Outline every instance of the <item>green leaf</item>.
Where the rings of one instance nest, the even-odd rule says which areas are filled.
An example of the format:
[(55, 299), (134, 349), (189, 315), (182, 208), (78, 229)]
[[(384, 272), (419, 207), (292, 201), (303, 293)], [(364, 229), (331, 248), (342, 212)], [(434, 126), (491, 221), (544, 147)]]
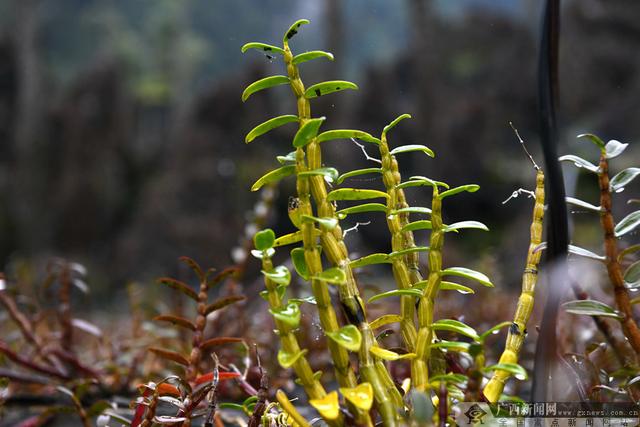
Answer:
[(359, 350), (361, 346), (362, 341), (362, 337), (360, 332), (355, 325), (347, 325), (334, 332), (326, 332), (327, 336), (336, 342), (341, 346), (351, 351), (355, 352)]
[(388, 199), (389, 197), (387, 193), (381, 191), (368, 189), (345, 188), (342, 188), (331, 191), (328, 195), (327, 198), (328, 201), (349, 200), (361, 200), (377, 198), (383, 198)]
[(308, 267), (306, 263), (304, 252), (304, 248), (294, 248), (291, 252), (291, 258), (295, 269), (299, 276), (306, 280), (309, 280), (309, 274)]
[(337, 184), (341, 184), (343, 183), (345, 179), (366, 174), (373, 173), (382, 173), (382, 169), (380, 168), (364, 168), (366, 169), (361, 169), (350, 171), (338, 177)]
[(287, 324), (293, 328), (297, 328), (300, 322), (301, 314), (298, 303), (289, 303), (284, 307), (278, 309), (270, 308), (269, 311), (276, 319), (281, 321)]
[(602, 207), (593, 205), (587, 202), (571, 197), (566, 197), (566, 202), (572, 205), (580, 207), (589, 210), (601, 213), (603, 211)]
[(324, 167), (308, 171), (300, 172), (298, 176), (313, 176), (322, 175), (328, 183), (333, 183), (338, 179), (339, 173), (336, 168), (330, 167)]
[(441, 276), (458, 276), (463, 277), (474, 280), (485, 286), (490, 287), (494, 286), (486, 275), (477, 271), (462, 267), (451, 267), (446, 269), (441, 272)]
[(315, 305), (317, 305), (316, 297), (312, 296), (306, 296), (308, 297), (300, 298), (290, 298), (289, 301), (295, 303), (301, 304), (303, 303), (307, 303)]
[(271, 171), (264, 175), (255, 182), (251, 188), (251, 191), (258, 191), (262, 187), (267, 184), (271, 183), (276, 182), (288, 176), (295, 174), (296, 169), (296, 165), (286, 165)]
[(442, 319), (432, 323), (432, 328), (435, 330), (444, 330), (458, 333), (464, 336), (466, 336), (478, 342), (480, 338), (475, 330), (469, 326), (459, 321), (451, 319)]
[(329, 94), (335, 92), (350, 89), (355, 90), (359, 89), (357, 85), (351, 82), (345, 81), (337, 80), (335, 81), (327, 81), (315, 84), (311, 86), (306, 89), (304, 94), (305, 98), (310, 99), (321, 96)]
[(620, 237), (628, 233), (633, 230), (640, 225), (640, 210), (629, 214), (624, 218), (616, 225), (614, 230), (616, 237)]
[(640, 244), (636, 244), (628, 247), (618, 253), (618, 261), (622, 260), (624, 257), (635, 252), (640, 251)]
[(478, 191), (480, 187), (479, 185), (473, 184), (468, 184), (470, 185), (465, 185), (453, 188), (444, 192), (440, 193), (439, 197), (440, 199), (463, 192), (468, 192), (472, 193)]
[(411, 144), (413, 145), (408, 145), (397, 147), (390, 151), (390, 155), (395, 155), (403, 153), (420, 151), (424, 153), (433, 158), (435, 155), (433, 151), (427, 147), (423, 145)]
[(294, 354), (288, 353), (282, 349), (278, 350), (277, 358), (279, 363), (283, 368), (287, 369), (291, 367), (302, 357), (307, 353), (306, 349)]
[(495, 371), (497, 370), (509, 372), (511, 374), (516, 378), (520, 380), (528, 380), (528, 375), (526, 371), (523, 367), (518, 364), (512, 363), (498, 363), (485, 368), (485, 371)]
[(321, 218), (308, 215), (302, 215), (301, 217), (303, 222), (315, 222), (319, 224), (323, 229), (328, 230), (333, 230), (338, 224), (338, 220), (334, 218), (326, 217)]
[(431, 230), (432, 228), (432, 224), (430, 220), (418, 220), (420, 221), (416, 221), (406, 224), (403, 228), (402, 226), (401, 232), (406, 232), (420, 230)]
[(340, 129), (338, 130), (330, 130), (322, 133), (318, 136), (317, 140), (319, 143), (331, 140), (342, 139), (349, 139), (353, 138), (362, 140), (366, 142), (376, 143), (377, 145), (378, 140), (366, 132), (357, 130)]
[(383, 130), (383, 134), (387, 133), (392, 129), (401, 121), (405, 119), (411, 118), (411, 115), (406, 113), (399, 116), (386, 126), (385, 126)]
[(256, 92), (269, 88), (276, 86), (282, 85), (289, 84), (289, 77), (281, 75), (276, 76), (272, 76), (261, 79), (251, 84), (243, 91), (242, 96), (242, 102), (246, 101), (249, 97)]
[(350, 261), (350, 268), (357, 268), (369, 265), (387, 263), (391, 262), (388, 255), (384, 253), (374, 253), (358, 259), (356, 260)]
[(255, 248), (262, 251), (266, 250), (274, 246), (275, 238), (275, 233), (270, 229), (264, 229), (266, 230), (259, 231), (255, 234), (253, 239)]
[(610, 184), (610, 188), (612, 192), (618, 193), (623, 191), (625, 186), (629, 183), (639, 175), (640, 175), (640, 168), (632, 167), (623, 170), (617, 174), (611, 179)]
[(413, 289), (397, 289), (375, 295), (368, 299), (368, 304), (381, 299), (394, 296), (410, 296), (420, 298), (423, 294), (421, 290), (412, 288)]
[(342, 269), (337, 267), (333, 267), (322, 271), (319, 275), (312, 277), (314, 279), (322, 281), (333, 284), (341, 284), (345, 283), (347, 279), (346, 274)]
[(402, 321), (402, 316), (398, 315), (391, 314), (387, 314), (380, 317), (369, 323), (372, 330), (374, 330), (391, 323), (398, 323)]
[(302, 241), (303, 237), (301, 231), (298, 231), (291, 233), (278, 237), (274, 242), (273, 247), (283, 246), (295, 243)]
[(401, 355), (395, 352), (381, 348), (381, 347), (375, 345), (370, 348), (370, 353), (379, 358), (385, 360), (393, 361), (403, 359), (412, 359), (416, 357), (416, 353), (409, 353)]
[(473, 289), (469, 287), (455, 283), (447, 281), (441, 281), (439, 288), (441, 290), (454, 290), (462, 294), (471, 294), (475, 293)]
[(605, 261), (607, 257), (598, 255), (588, 250), (573, 245), (569, 245), (568, 249), (569, 253), (587, 258), (596, 260), (601, 261)]
[(373, 388), (371, 384), (366, 382), (360, 384), (353, 388), (347, 388), (341, 387), (340, 391), (343, 395), (347, 401), (351, 402), (354, 406), (363, 411), (369, 411), (373, 405), (374, 395)]
[(629, 144), (620, 142), (616, 140), (611, 140), (605, 145), (606, 158), (611, 159), (617, 157), (625, 151)]
[(269, 258), (273, 256), (275, 253), (275, 249), (271, 248), (264, 251), (257, 250), (253, 250), (251, 251), (251, 255), (258, 259), (263, 259), (265, 256)]
[(251, 42), (244, 45), (241, 49), (242, 53), (244, 53), (250, 49), (256, 49), (260, 51), (264, 52), (268, 54), (274, 53), (275, 54), (284, 54), (284, 49), (271, 45), (263, 43), (257, 42)]
[(367, 203), (358, 205), (347, 208), (341, 210), (336, 212), (339, 218), (343, 218), (351, 214), (355, 214), (369, 212), (386, 212), (387, 208), (385, 205), (378, 203)]
[(584, 159), (580, 157), (573, 155), (565, 155), (558, 158), (559, 161), (565, 161), (574, 163), (575, 166), (579, 168), (583, 168), (588, 171), (598, 174), (600, 171), (599, 167)]
[(340, 415), (340, 407), (338, 394), (336, 391), (332, 391), (321, 398), (315, 399), (310, 399), (309, 404), (318, 411), (322, 418), (329, 420), (336, 420)]
[(480, 222), (476, 221), (463, 221), (448, 225), (444, 227), (444, 231), (447, 232), (456, 231), (460, 229), (478, 229), (486, 231), (489, 231), (488, 227), (484, 224)]
[(465, 383), (468, 379), (465, 375), (452, 373), (436, 375), (430, 378), (429, 381), (431, 383), (443, 382), (451, 384), (461, 384)]
[(276, 157), (277, 161), (281, 164), (296, 162), (296, 153), (297, 152), (293, 151), (284, 156), (278, 156)]
[[(276, 287), (276, 291), (280, 300), (282, 300), (284, 297), (286, 293), (286, 286), (281, 285)], [(269, 291), (265, 290), (264, 290), (259, 293), (260, 297), (264, 299), (265, 301), (269, 302)]]
[(624, 317), (617, 312), (617, 311), (608, 305), (599, 301), (593, 300), (575, 300), (564, 303), (563, 306), (568, 313), (583, 315), (607, 317), (615, 318), (620, 320)]
[(300, 148), (306, 146), (317, 134), (320, 126), (325, 119), (325, 117), (319, 117), (321, 118), (310, 119), (303, 124), (298, 131), (295, 136), (293, 142), (293, 146), (296, 148)]
[(624, 274), (624, 279), (628, 288), (635, 288), (640, 286), (640, 261), (637, 261), (631, 264)]
[(299, 64), (313, 59), (320, 58), (325, 58), (331, 61), (335, 60), (333, 54), (323, 51), (318, 50), (314, 51), (310, 51), (299, 54), (294, 57), (292, 61), (293, 64)]
[(444, 340), (430, 345), (431, 348), (436, 348), (445, 349), (451, 351), (464, 352), (468, 353), (470, 345), (469, 343), (456, 341), (448, 341)]
[(415, 246), (410, 248), (409, 248), (398, 251), (391, 252), (389, 255), (389, 259), (393, 259), (395, 258), (404, 256), (411, 253), (420, 252), (426, 252), (430, 250), (430, 247), (426, 246)]
[(391, 215), (395, 215), (405, 213), (412, 213), (425, 214), (430, 215), (432, 211), (430, 208), (422, 207), (407, 207), (399, 209), (391, 211)]
[(600, 138), (593, 134), (585, 133), (586, 134), (581, 134), (576, 137), (579, 138), (587, 138), (597, 146), (600, 150), (604, 152), (605, 150), (605, 144)]
[(283, 44), (287, 44), (290, 39), (295, 35), (296, 35), (299, 29), (302, 25), (306, 25), (310, 23), (310, 21), (306, 19), (301, 19), (299, 20), (298, 20), (288, 29), (283, 38)]
[(430, 187), (442, 186), (448, 188), (447, 184), (437, 181), (435, 181), (429, 178), (420, 176), (412, 176), (409, 180), (396, 185), (395, 188), (398, 189), (402, 189), (410, 187), (423, 186), (432, 186)]
[(272, 270), (268, 272), (263, 270), (262, 269), (262, 274), (272, 281), (276, 283), (284, 286), (288, 286), (291, 280), (291, 274), (287, 267), (281, 265), (276, 267)]
[(492, 327), (480, 335), (480, 341), (484, 343), (484, 340), (491, 335), (494, 335), (498, 333), (500, 329), (510, 326), (513, 323), (510, 321), (504, 321)]
[(245, 139), (245, 143), (250, 143), (257, 137), (262, 135), (273, 129), (292, 122), (298, 122), (298, 117), (294, 115), (283, 115), (268, 120), (262, 123), (254, 128), (246, 135)]

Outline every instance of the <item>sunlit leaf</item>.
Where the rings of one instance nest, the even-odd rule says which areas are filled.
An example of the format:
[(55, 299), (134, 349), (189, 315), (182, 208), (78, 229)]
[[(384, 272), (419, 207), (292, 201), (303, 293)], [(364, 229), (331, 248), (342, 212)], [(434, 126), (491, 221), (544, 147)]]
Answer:
[(441, 281), (440, 284), (439, 289), (442, 290), (454, 290), (462, 294), (471, 294), (475, 293), (473, 289), (469, 287), (459, 284), (453, 282), (445, 281)]
[(387, 263), (391, 262), (389, 258), (388, 254), (380, 253), (374, 253), (350, 262), (351, 268), (357, 268), (369, 265)]
[(383, 326), (393, 323), (397, 323), (402, 321), (402, 316), (398, 315), (391, 314), (387, 314), (380, 317), (371, 322), (370, 321), (370, 325), (371, 329), (377, 329)]
[(154, 416), (153, 421), (155, 423), (163, 425), (172, 424), (185, 421), (188, 419), (185, 417), (176, 416), (162, 415), (156, 415), (158, 416)]
[(386, 126), (385, 126), (383, 130), (383, 134), (387, 133), (392, 129), (401, 121), (405, 119), (411, 118), (411, 115), (406, 113), (399, 116)]
[(432, 187), (441, 186), (445, 188), (449, 188), (447, 184), (442, 182), (433, 180), (429, 178), (421, 176), (414, 176), (409, 178), (409, 180), (396, 185), (395, 188), (398, 189), (402, 189), (410, 187), (423, 186), (430, 186)]
[(566, 197), (566, 202), (572, 205), (580, 207), (589, 210), (597, 212), (601, 212), (603, 211), (602, 207), (593, 205), (587, 202), (571, 197)]
[(322, 281), (333, 284), (341, 284), (345, 283), (347, 279), (346, 274), (343, 269), (337, 267), (333, 267), (325, 270), (320, 273), (320, 274), (313, 277), (314, 279)]
[(354, 83), (346, 81), (337, 80), (335, 81), (327, 81), (315, 84), (311, 86), (306, 89), (304, 94), (305, 98), (310, 99), (321, 96), (329, 94), (335, 92), (349, 89), (356, 90), (358, 89), (358, 86)]
[(262, 123), (254, 128), (246, 135), (245, 139), (245, 143), (250, 143), (256, 138), (268, 132), (273, 129), (284, 125), (289, 123), (298, 122), (298, 117), (294, 115), (283, 115), (268, 120)]
[(189, 362), (188, 359), (179, 353), (176, 352), (154, 347), (150, 347), (148, 350), (153, 353), (161, 357), (175, 362), (184, 366), (188, 366)]
[(412, 289), (397, 289), (378, 294), (371, 297), (367, 302), (371, 303), (380, 299), (395, 296), (412, 296), (418, 298), (422, 296), (422, 291), (418, 289), (410, 288)]
[(430, 247), (426, 246), (417, 246), (409, 248), (398, 251), (391, 252), (389, 255), (389, 258), (392, 259), (399, 257), (405, 256), (405, 255), (418, 252), (426, 252), (430, 250)]
[(611, 179), (610, 183), (610, 187), (611, 191), (617, 193), (623, 191), (625, 186), (635, 179), (640, 173), (640, 168), (632, 167), (623, 170), (617, 174)]
[(355, 352), (359, 350), (362, 342), (362, 337), (360, 332), (355, 325), (347, 325), (334, 332), (326, 332), (326, 335), (343, 347), (351, 351)]
[(619, 222), (616, 225), (614, 230), (616, 237), (620, 237), (630, 232), (640, 225), (640, 210), (629, 214)]
[(361, 200), (377, 198), (389, 198), (388, 194), (382, 191), (367, 189), (345, 188), (342, 188), (331, 191), (328, 195), (327, 198), (328, 201), (351, 200)]
[(158, 283), (166, 285), (173, 289), (175, 289), (179, 291), (193, 299), (194, 301), (198, 301), (198, 296), (195, 290), (194, 290), (188, 285), (178, 280), (172, 278), (165, 277), (158, 279)]
[(304, 252), (304, 248), (294, 248), (291, 252), (291, 258), (295, 269), (299, 276), (306, 280), (310, 279), (309, 278), (309, 273), (305, 258)]
[(291, 280), (291, 274), (287, 267), (281, 265), (276, 267), (272, 270), (268, 272), (263, 270), (262, 273), (263, 275), (273, 282), (281, 285), (288, 286)]
[(325, 167), (312, 170), (300, 172), (298, 176), (316, 176), (320, 175), (324, 177), (327, 182), (332, 183), (338, 180), (339, 172), (335, 168), (331, 167)]
[(399, 354), (395, 352), (374, 345), (370, 349), (370, 353), (379, 358), (385, 360), (393, 361), (403, 359), (412, 359), (416, 357), (416, 353)]
[(450, 351), (463, 352), (468, 353), (469, 351), (470, 344), (466, 342), (452, 341), (448, 341), (444, 340), (430, 345), (431, 348), (438, 348)]
[(431, 384), (443, 382), (449, 384), (461, 384), (466, 383), (468, 379), (465, 375), (452, 373), (443, 374), (435, 375), (429, 379)]
[(469, 185), (464, 185), (447, 190), (439, 194), (440, 199), (463, 192), (471, 192), (471, 193), (475, 192), (479, 190), (480, 186), (475, 184), (467, 184)]
[(303, 222), (313, 222), (319, 224), (323, 229), (328, 230), (333, 230), (338, 224), (338, 220), (334, 218), (328, 217), (324, 217), (320, 218), (309, 215), (302, 215), (301, 217)]
[(340, 388), (340, 392), (342, 393), (346, 400), (352, 403), (356, 407), (361, 410), (365, 411), (369, 411), (371, 409), (373, 402), (373, 388), (371, 384), (367, 382), (364, 382), (353, 388)]
[(371, 212), (386, 212), (387, 207), (385, 205), (378, 203), (367, 203), (358, 205), (343, 209), (336, 212), (339, 217), (346, 217), (347, 215)]
[(242, 102), (246, 101), (251, 95), (259, 91), (276, 86), (282, 85), (289, 84), (289, 77), (282, 75), (278, 75), (276, 76), (272, 76), (261, 79), (251, 84), (243, 91), (242, 96)]
[(295, 231), (297, 232), (287, 234), (279, 237), (275, 239), (273, 247), (278, 247), (296, 243), (302, 241), (303, 237), (301, 231)]
[(293, 64), (299, 64), (313, 59), (320, 58), (325, 58), (331, 61), (335, 60), (333, 54), (323, 51), (318, 50), (312, 51), (302, 53), (295, 56), (292, 61)]
[(500, 329), (510, 326), (513, 323), (510, 321), (504, 321), (492, 327), (480, 335), (480, 341), (482, 342), (487, 339), (486, 338), (490, 336), (498, 333)]
[(338, 393), (336, 391), (332, 391), (322, 398), (318, 399), (310, 399), (309, 404), (317, 410), (324, 419), (331, 420), (335, 420), (339, 418), (340, 412)]
[(253, 241), (254, 239), (254, 245), (257, 250), (263, 251), (273, 247), (275, 240), (275, 233), (270, 229), (266, 229), (257, 232), (254, 236)]
[(429, 220), (418, 220), (420, 221), (416, 221), (406, 224), (403, 228), (402, 226), (401, 232), (405, 232), (421, 230), (431, 230), (432, 228), (432, 222)]
[(364, 169), (359, 169), (351, 171), (350, 171), (339, 176), (337, 180), (337, 184), (341, 184), (345, 179), (366, 174), (375, 173), (379, 174), (383, 172), (381, 168), (366, 168)]
[(293, 142), (293, 146), (296, 148), (300, 148), (306, 146), (314, 138), (315, 138), (323, 121), (325, 120), (325, 117), (316, 118), (307, 120), (299, 129), (294, 137)]
[(229, 296), (216, 299), (215, 301), (205, 307), (205, 316), (215, 311), (223, 308), (234, 303), (245, 300), (247, 297), (240, 295), (232, 295), (234, 296)]
[(600, 261), (605, 261), (606, 257), (595, 254), (595, 253), (580, 247), (572, 245), (571, 246), (570, 244), (568, 249), (569, 253), (583, 257)]
[(640, 251), (640, 244), (636, 244), (628, 247), (618, 253), (618, 261), (622, 260), (625, 256), (629, 255), (638, 251)]
[(528, 375), (526, 371), (523, 367), (518, 364), (512, 363), (498, 363), (485, 368), (486, 371), (494, 371), (499, 370), (508, 372), (520, 380), (528, 380)]
[(304, 303), (308, 303), (316, 305), (317, 303), (316, 298), (313, 296), (306, 296), (308, 297), (300, 298), (290, 298), (289, 301), (295, 303), (301, 304)]
[(251, 250), (251, 255), (258, 259), (262, 259), (266, 256), (267, 257), (272, 257), (275, 253), (275, 249), (271, 248), (265, 251), (253, 250)]
[(475, 341), (479, 341), (479, 337), (477, 333), (474, 329), (467, 325), (459, 321), (451, 319), (442, 319), (432, 323), (432, 328), (435, 330), (444, 330), (458, 333), (465, 336), (469, 337)]
[(403, 153), (412, 152), (422, 152), (426, 154), (430, 157), (434, 157), (435, 155), (433, 151), (424, 145), (413, 144), (411, 145), (399, 146), (390, 151), (390, 155), (395, 155)]
[(330, 130), (319, 134), (317, 138), (317, 142), (320, 143), (331, 140), (340, 139), (349, 139), (353, 138), (372, 143), (377, 144), (378, 140), (368, 133), (363, 131), (358, 130), (342, 129), (336, 130)]
[(446, 269), (441, 272), (441, 276), (456, 276), (463, 277), (474, 280), (485, 286), (490, 287), (494, 286), (486, 275), (477, 271), (462, 267), (451, 267)]
[(265, 53), (270, 54), (274, 53), (277, 54), (284, 54), (284, 50), (278, 47), (271, 45), (263, 43), (257, 42), (250, 42), (243, 45), (241, 49), (242, 53), (244, 53), (250, 49), (256, 49)]
[(563, 306), (568, 313), (593, 316), (610, 317), (618, 319), (622, 319), (624, 317), (614, 309), (608, 305), (599, 301), (593, 300), (575, 300), (564, 303)]
[(617, 157), (625, 151), (629, 144), (620, 142), (616, 140), (611, 140), (605, 145), (606, 158), (611, 159)]
[(628, 267), (624, 274), (624, 279), (626, 283), (627, 287), (640, 287), (640, 261), (636, 261)]
[(579, 138), (586, 138), (590, 140), (593, 143), (601, 150), (604, 152), (605, 148), (605, 143), (597, 136), (593, 134), (585, 133), (586, 134), (581, 134), (576, 137)]
[(296, 162), (296, 151), (292, 151), (287, 154), (288, 155), (282, 156), (277, 156), (276, 158), (279, 163), (284, 165), (285, 164), (289, 163)]
[(598, 174), (600, 171), (599, 167), (584, 159), (580, 157), (573, 155), (565, 155), (558, 158), (559, 161), (563, 161), (572, 162), (575, 166), (579, 168), (583, 168), (588, 171)]
[(183, 317), (171, 315), (160, 315), (153, 318), (153, 320), (158, 321), (164, 321), (169, 322), (177, 326), (180, 326), (190, 330), (195, 331), (197, 326), (189, 320)]
[(433, 211), (429, 208), (423, 207), (407, 207), (405, 208), (398, 209), (392, 211), (391, 214), (394, 215), (405, 213), (414, 213), (430, 215)]
[(83, 319), (73, 318), (71, 321), (72, 325), (76, 328), (95, 337), (100, 338), (104, 335), (102, 331), (97, 325)]
[(251, 188), (253, 192), (257, 191), (265, 185), (271, 183), (276, 182), (284, 178), (295, 174), (296, 166), (294, 165), (286, 165), (271, 171), (264, 175), (255, 182)]
[(310, 23), (310, 21), (306, 19), (300, 19), (295, 22), (291, 26), (287, 31), (284, 36), (283, 39), (283, 43), (288, 43), (288, 42), (292, 37), (296, 35), (299, 29), (302, 25), (306, 25)]
[(480, 222), (476, 221), (461, 221), (448, 225), (444, 227), (444, 231), (447, 232), (456, 231), (462, 229), (481, 229), (479, 230), (489, 231), (488, 227), (484, 224)]
[(276, 309), (274, 308), (269, 309), (269, 311), (276, 319), (286, 323), (293, 328), (297, 328), (300, 322), (301, 314), (298, 303), (289, 303), (284, 307)]

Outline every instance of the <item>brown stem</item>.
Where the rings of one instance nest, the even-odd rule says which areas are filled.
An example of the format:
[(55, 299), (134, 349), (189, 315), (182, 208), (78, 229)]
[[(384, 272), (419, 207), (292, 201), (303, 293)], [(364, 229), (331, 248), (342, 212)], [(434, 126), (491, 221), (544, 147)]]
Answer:
[(206, 309), (208, 298), (207, 292), (208, 288), (206, 280), (203, 280), (201, 284), (198, 296), (196, 324), (196, 329), (193, 334), (192, 343), (192, 349), (187, 370), (187, 381), (191, 382), (195, 380), (198, 372), (199, 366), (202, 356), (202, 351), (200, 347), (203, 340), (205, 325), (206, 327)]
[(602, 153), (600, 158), (599, 167), (600, 204), (603, 211), (601, 215), (601, 223), (604, 233), (604, 241), (607, 271), (609, 276), (610, 281), (614, 289), (614, 295), (617, 307), (624, 316), (621, 321), (624, 333), (636, 353), (640, 355), (640, 330), (634, 319), (628, 291), (625, 286), (623, 276), (618, 258), (618, 249), (617, 242), (614, 230), (615, 226), (612, 214), (612, 201), (609, 182), (608, 163), (605, 153)]
[(62, 374), (56, 370), (47, 366), (43, 366), (35, 363), (19, 355), (9, 348), (9, 347), (5, 342), (0, 340), (0, 353), (6, 354), (7, 358), (18, 364), (31, 370), (64, 380), (68, 380), (70, 378), (66, 375)]

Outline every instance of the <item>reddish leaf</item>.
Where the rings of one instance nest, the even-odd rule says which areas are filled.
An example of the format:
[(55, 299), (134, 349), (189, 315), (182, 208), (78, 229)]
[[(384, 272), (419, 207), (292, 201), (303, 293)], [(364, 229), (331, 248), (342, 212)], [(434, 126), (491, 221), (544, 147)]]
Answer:
[(160, 315), (153, 318), (153, 320), (160, 321), (165, 321), (170, 322), (175, 325), (179, 326), (195, 331), (196, 329), (196, 325), (188, 319), (182, 317), (171, 315)]
[(168, 286), (179, 291), (193, 299), (193, 300), (198, 301), (198, 296), (196, 291), (192, 289), (189, 285), (185, 284), (185, 283), (175, 279), (167, 277), (162, 278), (158, 279), (158, 283), (167, 285)]
[[(146, 407), (143, 403), (138, 403), (135, 410), (134, 417), (131, 423), (130, 427), (139, 427), (139, 426), (143, 420), (144, 415)], [(149, 388), (144, 388), (142, 398), (150, 396), (153, 392), (153, 390)], [(142, 384), (139, 388), (144, 386)]]
[(200, 280), (200, 282), (204, 282), (205, 280), (205, 276), (203, 271), (199, 264), (194, 260), (192, 258), (185, 256), (183, 256), (179, 258), (179, 259), (190, 267), (196, 274)]
[(246, 297), (241, 295), (236, 295), (234, 296), (224, 297), (216, 300), (212, 303), (207, 306), (205, 310), (205, 316), (217, 310), (232, 304), (246, 299)]
[(161, 357), (175, 362), (184, 366), (188, 366), (190, 361), (178, 352), (176, 352), (162, 349), (154, 347), (150, 347), (148, 350), (153, 353)]
[[(204, 374), (197, 377), (195, 381), (195, 386), (205, 383), (211, 382), (213, 379), (213, 372), (209, 372), (211, 373)], [(219, 381), (222, 381), (235, 378), (239, 378), (240, 374), (233, 372), (219, 372)]]
[(243, 338), (231, 337), (218, 337), (216, 338), (212, 338), (205, 341), (201, 343), (200, 348), (204, 350), (216, 346), (231, 343), (243, 342)]
[(177, 387), (171, 384), (166, 383), (162, 383), (157, 386), (158, 394), (162, 396), (167, 395), (168, 395), (176, 397), (181, 397), (181, 393)]
[(236, 273), (241, 270), (236, 266), (226, 268), (212, 278), (208, 279), (207, 284), (210, 287), (214, 285), (219, 283), (231, 275), (232, 275)]

